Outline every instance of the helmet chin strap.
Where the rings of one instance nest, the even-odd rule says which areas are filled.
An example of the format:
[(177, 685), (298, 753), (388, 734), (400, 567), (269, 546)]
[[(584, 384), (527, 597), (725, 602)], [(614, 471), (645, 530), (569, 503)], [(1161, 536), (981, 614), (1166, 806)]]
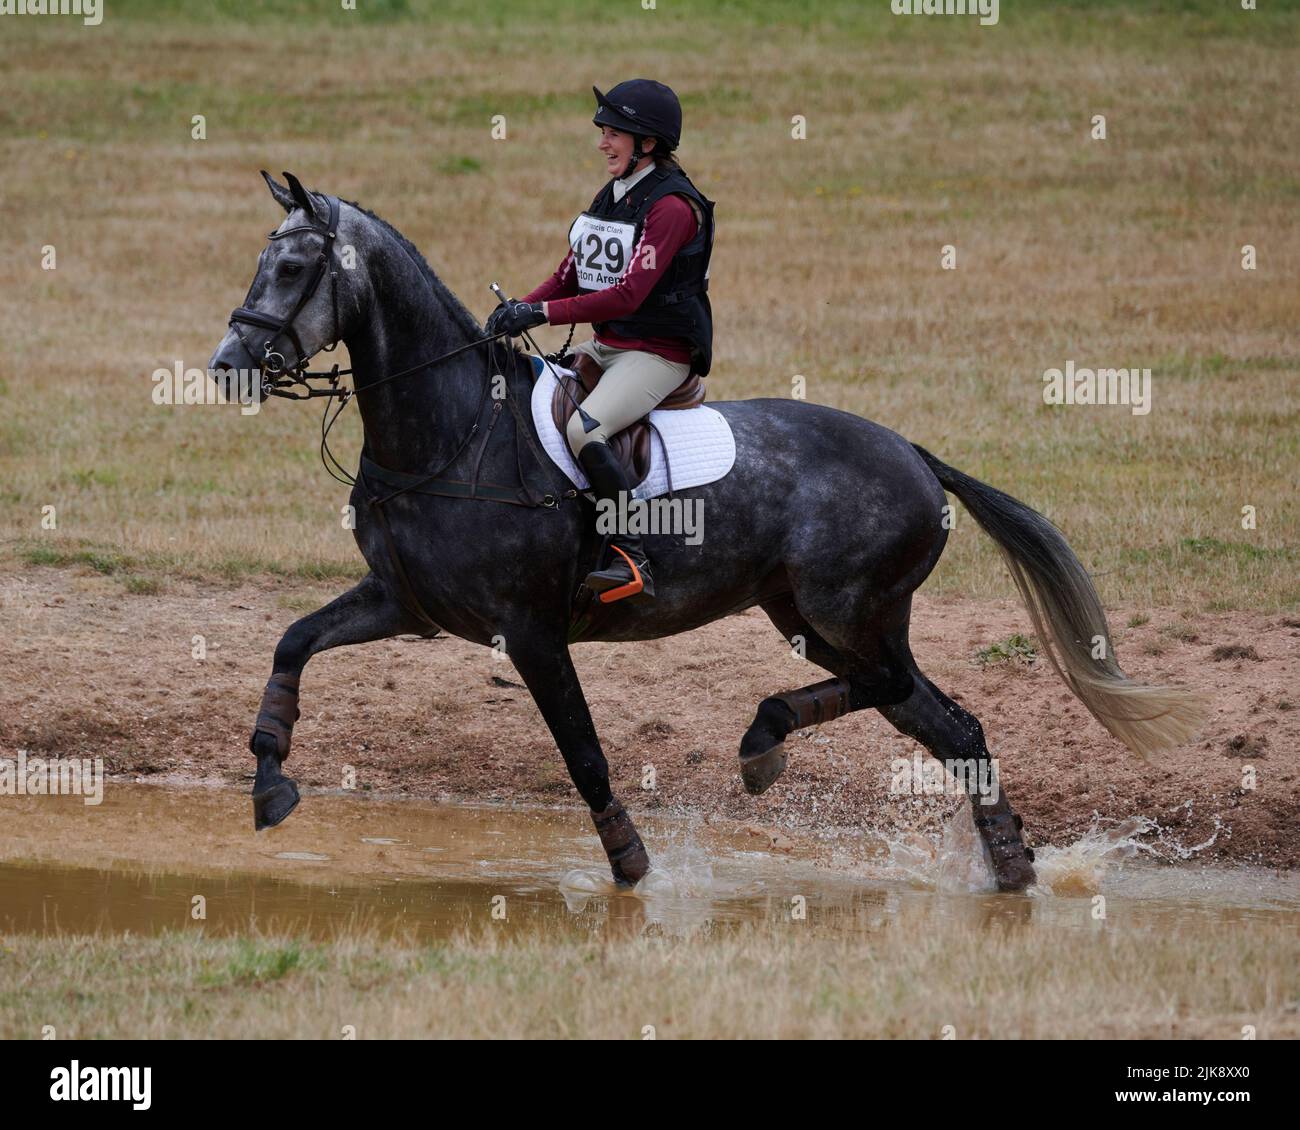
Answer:
[(617, 179), (625, 179), (631, 175), (642, 158), (648, 156), (649, 154), (641, 150), (641, 146), (642, 138), (638, 135), (633, 135), (633, 145), (627, 166)]

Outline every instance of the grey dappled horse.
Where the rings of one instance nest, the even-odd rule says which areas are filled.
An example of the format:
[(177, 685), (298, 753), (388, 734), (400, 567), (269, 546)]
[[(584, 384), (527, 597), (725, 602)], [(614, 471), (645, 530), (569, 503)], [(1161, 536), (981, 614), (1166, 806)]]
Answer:
[[(1031, 508), (941, 462), (882, 425), (827, 407), (782, 398), (712, 403), (735, 432), (736, 464), (722, 480), (680, 493), (703, 501), (707, 535), (699, 546), (669, 534), (646, 538), (659, 589), (653, 602), (592, 607), (577, 591), (600, 549), (586, 501), (539, 452), (528, 408), (534, 373), (527, 355), (492, 340), (398, 231), (361, 207), (307, 191), (289, 174), (287, 188), (262, 174), (288, 218), (263, 253), (245, 305), (210, 359), (212, 375), (294, 376), (319, 351), (342, 339), (348, 347), (365, 438), (361, 472), (352, 491), (356, 541), (371, 571), (354, 588), (289, 627), (279, 644), (250, 746), (258, 761), (253, 801), (258, 828), (283, 821), (299, 800), (295, 784), (281, 772), (296, 717), (299, 677), (310, 657), (326, 649), (441, 629), (484, 646), (500, 640), (534, 699), (593, 818), (618, 883), (637, 882), (651, 865), (630, 817), (611, 792), (606, 761), (569, 653), (569, 642), (642, 640), (670, 636), (759, 605), (787, 640), (803, 637), (806, 657), (834, 678), (762, 700), (740, 746), (742, 777), (751, 793), (769, 788), (785, 767), (784, 739), (794, 730), (872, 707), (940, 760), (974, 789), (989, 756), (980, 722), (931, 683), (918, 669), (907, 642), (912, 596), (934, 567), (945, 545), (945, 489), (954, 494), (1001, 549), (1045, 652), (1067, 685), (1104, 727), (1142, 756), (1190, 737), (1200, 710), (1186, 690), (1136, 685), (1117, 666), (1099, 599), (1085, 570), (1054, 526)], [(1020, 890), (1035, 881), (1030, 853), (1006, 794), (997, 785), (993, 803), (974, 804), (976, 823), (1002, 890)], [(355, 269), (334, 271), (332, 222), (338, 244), (355, 249)]]

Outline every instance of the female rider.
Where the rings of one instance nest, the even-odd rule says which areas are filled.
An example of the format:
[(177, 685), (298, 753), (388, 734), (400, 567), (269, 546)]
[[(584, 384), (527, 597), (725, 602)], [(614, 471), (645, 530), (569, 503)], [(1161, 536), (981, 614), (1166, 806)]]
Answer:
[[(693, 374), (707, 375), (711, 361), (712, 323), (706, 283), (713, 239), (713, 204), (698, 191), (672, 156), (680, 140), (682, 115), (678, 99), (670, 88), (653, 80), (637, 79), (618, 84), (605, 95), (595, 88), (599, 142), (610, 180), (569, 229), (570, 250), (552, 276), (522, 299), (501, 303), (487, 321), (486, 332), (516, 335), (534, 326), (592, 323), (594, 338), (575, 347), (603, 370), (595, 388), (567, 423), (567, 441), (598, 499), (616, 503), (615, 515), (627, 513), (619, 497), (630, 491), (627, 477), (607, 441), (617, 432), (640, 419)], [(637, 595), (653, 597), (653, 585), (641, 538), (619, 528), (610, 538), (611, 559), (584, 581), (605, 602)]]

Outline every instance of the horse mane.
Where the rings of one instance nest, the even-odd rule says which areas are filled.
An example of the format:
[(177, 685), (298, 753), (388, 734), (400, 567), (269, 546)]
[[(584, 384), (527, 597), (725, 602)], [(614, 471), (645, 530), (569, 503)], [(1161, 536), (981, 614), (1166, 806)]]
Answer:
[[(403, 247), (429, 283), (434, 293), (442, 302), (451, 315), (471, 338), (482, 338), (484, 334), (482, 326), (468, 309), (434, 272), (418, 248), (389, 222), (374, 212), (351, 200), (343, 201), (374, 222), (387, 232)], [(513, 353), (523, 356), (520, 348), (514, 344)]]

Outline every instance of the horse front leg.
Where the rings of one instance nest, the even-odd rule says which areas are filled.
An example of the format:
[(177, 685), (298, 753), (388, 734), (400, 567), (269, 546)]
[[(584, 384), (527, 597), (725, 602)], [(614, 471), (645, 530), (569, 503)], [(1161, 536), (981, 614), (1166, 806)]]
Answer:
[(530, 691), (564, 759), (574, 785), (587, 804), (617, 885), (632, 886), (650, 870), (649, 856), (629, 814), (611, 793), (607, 765), (586, 700), (563, 637), (548, 646), (506, 635), (507, 653)]
[(283, 635), (275, 650), (272, 675), (266, 687), (249, 746), (258, 763), (252, 796), (256, 831), (281, 823), (297, 805), (300, 797), (295, 782), (282, 774), (281, 765), (290, 752), (292, 729), (298, 717), (298, 691), (301, 672), (312, 655), (339, 646), (376, 641), (409, 631), (425, 634), (427, 628), (417, 624), (372, 574), (368, 574), (358, 585), (315, 612), (295, 622)]

